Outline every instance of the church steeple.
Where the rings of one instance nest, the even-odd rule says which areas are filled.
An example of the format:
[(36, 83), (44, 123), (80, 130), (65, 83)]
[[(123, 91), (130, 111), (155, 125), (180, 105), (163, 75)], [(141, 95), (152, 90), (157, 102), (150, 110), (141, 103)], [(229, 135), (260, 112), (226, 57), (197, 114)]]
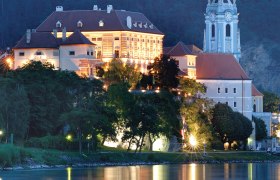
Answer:
[(240, 37), (240, 31), (238, 27), (238, 19), (239, 13), (238, 15), (236, 4), (236, 0), (208, 0), (208, 4), (206, 9), (205, 20), (206, 25), (204, 41), (204, 52), (223, 53), (233, 53), (236, 58), (239, 62), (241, 56)]

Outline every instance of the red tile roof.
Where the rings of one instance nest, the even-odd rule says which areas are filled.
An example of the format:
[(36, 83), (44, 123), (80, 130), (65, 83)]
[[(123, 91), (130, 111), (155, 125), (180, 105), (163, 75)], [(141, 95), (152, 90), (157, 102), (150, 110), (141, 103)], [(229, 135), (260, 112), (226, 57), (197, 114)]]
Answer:
[[(59, 20), (62, 24), (61, 28), (58, 28), (58, 31), (62, 31), (62, 28), (66, 27), (67, 31), (74, 32), (77, 28), (77, 21), (81, 21), (83, 25), (80, 29), (82, 32), (85, 31), (132, 31), (148, 33), (159, 34), (163, 35), (163, 33), (147, 19), (144, 14), (140, 13), (127, 11), (117, 10), (112, 10), (111, 13), (107, 13), (107, 11), (101, 10), (75, 10), (71, 11), (62, 11), (58, 12), (56, 11), (51, 14), (42, 24), (38, 26), (36, 30), (42, 32), (50, 32), (57, 28), (56, 24)], [(129, 15), (132, 19), (132, 28), (130, 29), (127, 25), (127, 18)], [(104, 23), (103, 27), (98, 26), (101, 19)], [(139, 26), (140, 23), (143, 26)]]
[(173, 47), (168, 47), (164, 48), (164, 54), (167, 54), (171, 56), (179, 56), (192, 55), (196, 55), (202, 53), (202, 52), (203, 51), (194, 45), (186, 45), (182, 42), (181, 41), (179, 42)]
[(74, 45), (81, 44), (94, 45), (96, 44), (94, 44), (89, 40), (78, 30), (75, 31), (75, 32), (68, 37), (65, 41), (60, 44), (63, 45)]
[(197, 55), (196, 68), (197, 79), (209, 79), (230, 80), (250, 80), (250, 79), (232, 54), (207, 54), (205, 53)]
[(264, 96), (256, 87), (252, 84), (252, 96)]

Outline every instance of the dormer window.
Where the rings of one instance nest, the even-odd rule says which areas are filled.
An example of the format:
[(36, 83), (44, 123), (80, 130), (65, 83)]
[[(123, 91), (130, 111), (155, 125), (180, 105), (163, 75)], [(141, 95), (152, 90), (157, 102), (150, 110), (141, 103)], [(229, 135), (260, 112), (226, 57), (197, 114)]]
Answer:
[(77, 27), (80, 28), (84, 27), (83, 26), (83, 23), (80, 21), (77, 22)]
[(56, 26), (56, 28), (61, 28), (62, 27), (62, 23), (59, 21), (57, 21)]
[(104, 25), (104, 23), (101, 19), (99, 22), (99, 27), (103, 27)]

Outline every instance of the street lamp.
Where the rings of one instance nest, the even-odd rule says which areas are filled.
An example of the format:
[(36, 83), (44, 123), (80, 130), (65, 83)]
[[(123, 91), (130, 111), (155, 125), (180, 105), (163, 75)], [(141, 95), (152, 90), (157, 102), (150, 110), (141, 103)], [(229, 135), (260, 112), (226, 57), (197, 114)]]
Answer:
[(66, 140), (68, 141), (72, 141), (73, 137), (72, 139), (72, 134), (71, 136), (70, 134), (66, 136)]
[(189, 142), (192, 148), (194, 149), (197, 145), (197, 141), (195, 137), (191, 134), (189, 138)]
[(203, 155), (206, 156), (206, 142), (204, 140), (203, 145), (204, 148)]
[(1, 144), (2, 137), (4, 134), (3, 130), (0, 130), (0, 142)]

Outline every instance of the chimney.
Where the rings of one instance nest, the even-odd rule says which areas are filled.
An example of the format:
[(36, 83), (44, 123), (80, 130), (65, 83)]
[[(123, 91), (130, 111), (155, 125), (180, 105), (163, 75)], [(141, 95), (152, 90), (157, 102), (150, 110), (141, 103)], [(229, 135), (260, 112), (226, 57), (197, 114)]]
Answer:
[(66, 40), (66, 36), (67, 30), (66, 32), (66, 27), (64, 27), (62, 31), (62, 41), (65, 41)]
[(27, 29), (26, 34), (26, 42), (28, 45), (31, 41), (31, 29)]
[(113, 11), (113, 6), (111, 5), (107, 5), (107, 13), (111, 13), (112, 9)]
[(57, 29), (53, 29), (53, 34), (56, 39), (57, 37)]
[(59, 12), (63, 11), (63, 6), (56, 6), (56, 11)]
[(93, 8), (93, 10), (97, 11), (98, 10), (98, 6), (96, 5), (94, 5)]

